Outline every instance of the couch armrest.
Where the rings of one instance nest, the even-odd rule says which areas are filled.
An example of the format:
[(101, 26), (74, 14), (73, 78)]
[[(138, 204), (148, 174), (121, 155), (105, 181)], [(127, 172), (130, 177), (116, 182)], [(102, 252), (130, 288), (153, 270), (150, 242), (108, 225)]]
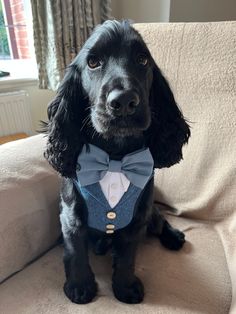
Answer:
[(58, 237), (60, 232), (58, 207), (60, 180), (58, 176), (51, 168), (43, 157), (43, 151), (46, 139), (41, 135), (37, 135), (29, 138), (8, 143), (0, 146), (0, 282), (13, 273), (19, 270), (32, 260), (52, 246)]

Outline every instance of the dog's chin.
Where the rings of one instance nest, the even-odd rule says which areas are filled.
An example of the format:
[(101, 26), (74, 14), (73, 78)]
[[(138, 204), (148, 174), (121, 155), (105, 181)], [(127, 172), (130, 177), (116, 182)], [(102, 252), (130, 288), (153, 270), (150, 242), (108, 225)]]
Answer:
[(134, 136), (132, 137), (138, 137), (150, 126), (151, 120), (147, 118), (147, 119), (138, 120), (126, 119), (125, 118), (121, 119), (102, 119), (99, 117), (93, 117), (92, 120), (93, 126), (99, 135), (100, 134), (103, 138), (107, 139), (112, 138), (122, 138)]
[(105, 130), (102, 130), (102, 132), (97, 132), (102, 135), (101, 136), (105, 138), (105, 139), (116, 138), (134, 137), (138, 137), (142, 134), (142, 130), (141, 130), (137, 128), (123, 128), (115, 127), (111, 127)]

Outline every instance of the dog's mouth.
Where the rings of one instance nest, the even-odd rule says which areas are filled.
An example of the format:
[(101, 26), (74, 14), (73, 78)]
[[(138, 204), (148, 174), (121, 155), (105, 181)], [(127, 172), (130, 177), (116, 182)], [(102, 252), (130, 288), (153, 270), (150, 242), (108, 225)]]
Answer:
[(123, 117), (124, 116), (115, 117), (107, 113), (98, 112), (95, 110), (91, 112), (91, 119), (93, 126), (97, 132), (106, 138), (116, 137), (120, 137), (137, 136), (144, 131), (149, 127), (151, 122), (149, 116), (150, 115), (135, 115)]

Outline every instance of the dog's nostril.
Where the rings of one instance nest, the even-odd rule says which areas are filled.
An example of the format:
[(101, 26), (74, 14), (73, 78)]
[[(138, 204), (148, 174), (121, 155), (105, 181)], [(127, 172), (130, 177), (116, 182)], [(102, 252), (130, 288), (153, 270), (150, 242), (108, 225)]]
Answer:
[(110, 102), (110, 107), (115, 110), (119, 110), (121, 106), (121, 105), (118, 101), (114, 100)]
[(139, 103), (138, 100), (134, 100), (132, 101), (127, 105), (131, 108), (134, 108), (138, 106)]
[(136, 109), (139, 104), (139, 98), (137, 94), (134, 94), (133, 98), (128, 102), (126, 110), (128, 115), (132, 115), (136, 110)]

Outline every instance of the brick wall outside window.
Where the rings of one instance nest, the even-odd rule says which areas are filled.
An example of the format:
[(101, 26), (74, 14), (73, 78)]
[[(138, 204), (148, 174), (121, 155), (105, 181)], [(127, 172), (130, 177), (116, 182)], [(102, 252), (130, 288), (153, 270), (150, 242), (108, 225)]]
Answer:
[(13, 58), (16, 59), (27, 59), (31, 58), (30, 53), (28, 38), (27, 32), (25, 15), (23, 2), (25, 1), (23, 0), (4, 0), (5, 7), (8, 25), (12, 25), (15, 27), (10, 27), (10, 36)]

